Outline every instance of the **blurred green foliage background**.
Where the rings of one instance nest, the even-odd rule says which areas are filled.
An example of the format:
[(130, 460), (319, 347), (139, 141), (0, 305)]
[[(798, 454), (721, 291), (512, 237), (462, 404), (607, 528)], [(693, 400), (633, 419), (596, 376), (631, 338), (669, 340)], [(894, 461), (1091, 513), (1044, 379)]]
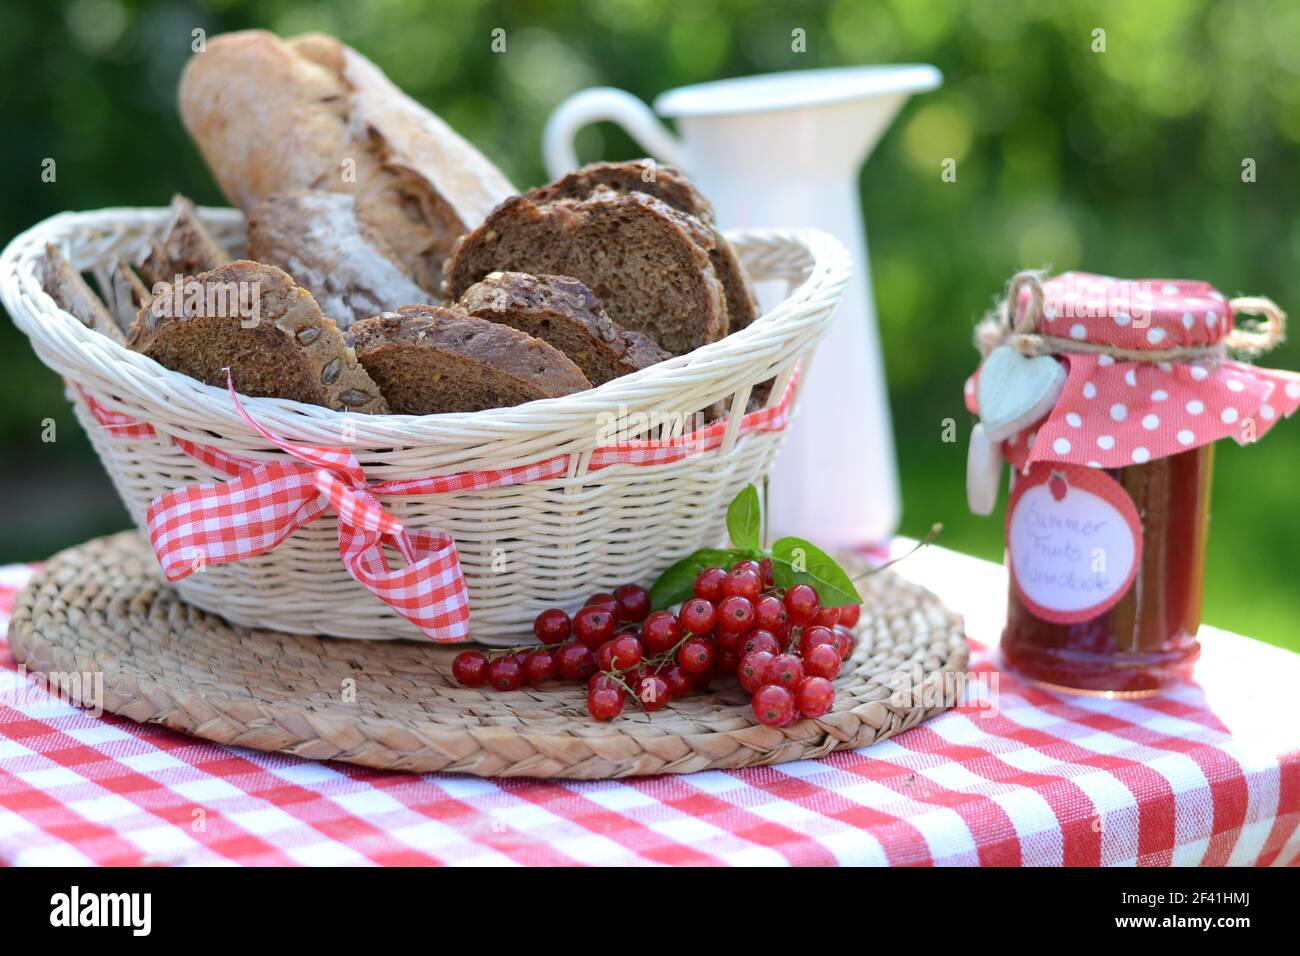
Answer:
[[(886, 62), (930, 62), (945, 73), (945, 87), (910, 103), (863, 172), (863, 193), (902, 469), (907, 534), (945, 522), (943, 544), (997, 559), (1002, 549), (1001, 517), (973, 519), (964, 504), (965, 415), (960, 386), (974, 364), (970, 327), (1014, 270), (1030, 264), (1132, 276), (1205, 278), (1227, 293), (1263, 292), (1300, 315), (1300, 8), (1283, 0), (1182, 0), (1025, 2), (720, 0), (492, 3), (484, 0), (416, 0), (147, 2), (80, 0), (65, 4), (9, 1), (0, 8), (1, 110), (6, 140), (0, 158), (0, 235), (6, 238), (56, 211), (118, 205), (164, 205), (175, 190), (212, 205), (224, 202), (181, 127), (174, 107), (175, 85), (197, 27), (210, 34), (258, 25), (286, 35), (318, 29), (342, 36), (484, 150), (522, 187), (544, 180), (538, 144), (545, 117), (568, 94), (593, 83), (619, 86), (647, 99), (674, 85), (767, 71)], [(0, 489), (7, 512), (0, 526), (0, 562), (34, 558), (128, 522), (73, 420), (58, 383), (11, 325), (0, 322)], [(1208, 622), (1300, 649), (1297, 522), (1300, 423), (1283, 423), (1256, 448), (1223, 447), (1218, 457), (1205, 616)], [(621, 131), (598, 125), (579, 140), (583, 160), (639, 155)], [(1300, 367), (1300, 350), (1292, 344), (1266, 360), (1277, 367)], [(941, 182), (940, 163), (949, 156), (958, 162), (957, 182)], [(942, 442), (943, 419), (961, 423), (959, 442)], [(507, 30), (507, 53), (490, 52), (492, 30)], [(57, 182), (40, 181), (42, 160), (57, 160)], [(41, 442), (42, 421), (56, 419), (58, 441)], [(792, 52), (791, 32), (806, 31), (806, 52)], [(1242, 163), (1254, 159), (1258, 181), (1242, 182)], [(1105, 52), (1094, 52), (1097, 29), (1105, 30)]]

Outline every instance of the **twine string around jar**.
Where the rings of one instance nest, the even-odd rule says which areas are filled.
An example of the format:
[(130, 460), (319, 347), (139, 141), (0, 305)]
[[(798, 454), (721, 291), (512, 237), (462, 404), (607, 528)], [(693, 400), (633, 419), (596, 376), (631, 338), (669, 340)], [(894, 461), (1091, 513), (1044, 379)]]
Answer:
[[(1064, 354), (1089, 354), (1106, 355), (1119, 360), (1153, 363), (1168, 362), (1221, 361), (1230, 353), (1249, 358), (1265, 354), (1281, 343), (1285, 336), (1286, 314), (1271, 299), (1261, 296), (1237, 297), (1227, 302), (1235, 315), (1255, 315), (1263, 317), (1263, 323), (1250, 328), (1234, 327), (1223, 341), (1203, 346), (1182, 346), (1164, 349), (1137, 349), (1052, 336), (1038, 331), (1045, 300), (1041, 270), (1022, 270), (1010, 279), (1006, 298), (976, 326), (975, 339), (981, 355), (986, 356), (999, 345), (1009, 345), (1027, 357)], [(1029, 290), (1028, 308), (1017, 315), (1016, 306), (1023, 290)]]

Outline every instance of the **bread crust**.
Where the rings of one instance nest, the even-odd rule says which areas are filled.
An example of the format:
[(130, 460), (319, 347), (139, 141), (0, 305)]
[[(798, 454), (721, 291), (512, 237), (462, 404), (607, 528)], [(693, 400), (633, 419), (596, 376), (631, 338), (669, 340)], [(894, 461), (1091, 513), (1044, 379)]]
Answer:
[(401, 305), (422, 302), (428, 297), (398, 266), (382, 236), (359, 219), (354, 196), (318, 190), (276, 194), (255, 206), (248, 217), (248, 254), (250, 259), (276, 266), (291, 275), (297, 283), (311, 292), (325, 314), (333, 318), (342, 331), (360, 320)]
[(71, 314), (84, 325), (107, 336), (121, 344), (125, 344), (125, 337), (107, 308), (82, 277), (71, 265), (59, 249), (47, 242), (42, 264), (41, 281), (45, 290), (54, 300), (58, 306)]

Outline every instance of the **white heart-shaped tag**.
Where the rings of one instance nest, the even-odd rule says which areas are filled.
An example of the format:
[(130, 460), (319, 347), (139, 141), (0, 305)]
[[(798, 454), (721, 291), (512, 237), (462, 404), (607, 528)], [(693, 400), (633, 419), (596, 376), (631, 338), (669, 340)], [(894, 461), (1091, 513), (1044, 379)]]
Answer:
[(995, 508), (1001, 481), (1002, 458), (998, 444), (989, 440), (982, 425), (977, 422), (972, 429), (968, 450), (967, 475), (968, 506), (973, 514), (985, 516), (991, 514)]
[(1038, 420), (1053, 407), (1065, 384), (1066, 372), (1060, 363), (1052, 356), (1025, 357), (1007, 344), (996, 348), (987, 356), (979, 372), (977, 391), (981, 423), (986, 437), (990, 442), (999, 442)]

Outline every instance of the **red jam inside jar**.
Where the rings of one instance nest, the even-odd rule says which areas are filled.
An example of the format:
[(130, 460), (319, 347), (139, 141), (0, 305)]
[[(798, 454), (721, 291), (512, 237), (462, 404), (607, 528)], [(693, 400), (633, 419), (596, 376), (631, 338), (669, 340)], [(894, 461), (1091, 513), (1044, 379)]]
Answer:
[(1130, 588), (1114, 605), (1091, 619), (1067, 624), (1041, 620), (1021, 601), (1014, 583), (1010, 586), (1007, 623), (1001, 639), (1001, 653), (1010, 668), (1038, 682), (1069, 691), (1127, 697), (1148, 696), (1189, 675), (1201, 649), (1196, 638), (1200, 622), (1214, 446), (1212, 442), (1191, 450), (1142, 464), (1105, 471), (1128, 493), (1137, 509), (1144, 542), (1139, 566)]

